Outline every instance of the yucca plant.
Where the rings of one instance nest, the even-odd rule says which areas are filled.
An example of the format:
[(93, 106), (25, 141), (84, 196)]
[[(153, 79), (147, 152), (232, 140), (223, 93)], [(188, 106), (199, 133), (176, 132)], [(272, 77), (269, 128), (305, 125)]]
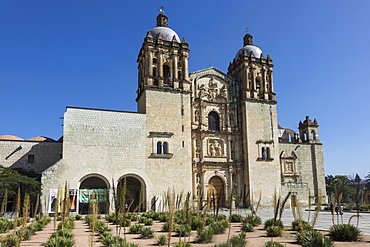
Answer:
[(154, 233), (152, 229), (149, 227), (145, 227), (141, 229), (140, 234), (140, 238), (143, 239), (149, 239), (154, 237)]
[(139, 234), (140, 232), (144, 227), (143, 225), (136, 224), (129, 227), (131, 228), (129, 230), (131, 231), (128, 233), (133, 234)]
[(191, 229), (193, 230), (202, 229), (203, 227), (203, 222), (201, 218), (196, 216), (195, 216), (193, 217), (192, 217), (190, 225), (191, 225)]
[(244, 220), (245, 223), (249, 223), (253, 225), (253, 226), (257, 226), (261, 224), (262, 222), (261, 218), (259, 216), (255, 215), (247, 215), (245, 219)]
[(313, 247), (311, 246), (318, 247), (333, 247), (334, 245), (330, 239), (324, 236), (319, 232), (315, 230), (307, 230), (309, 231), (298, 232), (297, 235), (297, 239), (300, 244), (304, 247)]
[(181, 241), (176, 243), (175, 242), (174, 247), (190, 247), (193, 245), (190, 243)]
[(212, 242), (212, 239), (214, 235), (214, 233), (213, 229), (209, 227), (205, 227), (205, 228), (197, 230), (197, 242), (200, 243), (208, 243)]
[(262, 246), (265, 247), (283, 247), (286, 246), (282, 244), (277, 242), (269, 241), (267, 242)]
[(211, 224), (210, 223), (209, 227), (212, 228), (215, 235), (219, 234), (223, 234), (226, 230), (226, 227), (221, 223), (223, 222), (216, 222)]
[(51, 238), (45, 243), (44, 244), (45, 247), (73, 247), (75, 243), (74, 239), (59, 237), (61, 236), (56, 236), (58, 237)]
[(360, 241), (360, 237), (361, 231), (356, 227), (352, 225), (346, 224), (341, 224), (337, 225), (334, 225), (330, 227), (329, 234), (330, 238), (335, 241), (345, 241), (347, 242)]
[(252, 224), (248, 223), (243, 223), (241, 229), (242, 231), (247, 232), (253, 232), (254, 230), (254, 226)]
[(165, 235), (159, 235), (156, 239), (156, 241), (157, 245), (161, 245), (160, 246), (168, 244), (167, 243), (167, 236)]
[(272, 218), (273, 219), (269, 219), (265, 221), (264, 226), (265, 231), (268, 227), (273, 226), (278, 226), (282, 228), (284, 227), (283, 223), (280, 219), (276, 219)]
[(186, 225), (187, 224), (183, 224), (181, 225), (177, 225), (175, 228), (175, 232), (179, 235), (180, 239), (182, 237), (186, 237), (190, 236), (191, 230), (190, 226)]
[(302, 231), (309, 230), (313, 230), (313, 229), (309, 223), (303, 220), (299, 221), (300, 220), (296, 220), (292, 222), (292, 230), (300, 232)]
[(240, 222), (244, 219), (243, 218), (241, 215), (237, 214), (231, 214), (230, 217), (230, 221), (233, 222)]
[(247, 241), (243, 238), (239, 236), (232, 236), (229, 240), (228, 242), (230, 243), (232, 247), (245, 247), (247, 243)]
[(283, 227), (279, 226), (271, 225), (273, 226), (269, 226), (266, 228), (267, 236), (271, 237), (275, 237), (280, 236), (282, 235)]

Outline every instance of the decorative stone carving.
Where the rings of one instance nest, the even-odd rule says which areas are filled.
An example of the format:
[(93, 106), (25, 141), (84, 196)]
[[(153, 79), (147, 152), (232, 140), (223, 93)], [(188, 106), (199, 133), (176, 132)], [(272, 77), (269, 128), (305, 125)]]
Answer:
[(209, 100), (213, 100), (217, 98), (218, 97), (227, 98), (227, 88), (224, 84), (221, 88), (221, 89), (218, 88), (218, 84), (213, 77), (209, 80), (207, 87), (206, 84), (204, 84), (199, 85), (199, 91), (198, 95), (200, 99), (201, 98), (205, 97)]
[(221, 140), (217, 139), (210, 139), (208, 145), (208, 154), (211, 156), (218, 157), (223, 156), (224, 152), (223, 147), (223, 142)]

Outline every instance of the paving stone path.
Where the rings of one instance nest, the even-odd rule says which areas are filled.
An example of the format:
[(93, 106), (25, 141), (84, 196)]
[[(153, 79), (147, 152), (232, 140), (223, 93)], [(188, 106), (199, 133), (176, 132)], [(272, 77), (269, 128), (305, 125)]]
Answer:
[(54, 232), (54, 222), (52, 221), (49, 223), (48, 223), (42, 231), (38, 231), (35, 235), (31, 236), (29, 240), (23, 241), (21, 243), (21, 247), (28, 246), (43, 246), (43, 243), (47, 241), (52, 233)]

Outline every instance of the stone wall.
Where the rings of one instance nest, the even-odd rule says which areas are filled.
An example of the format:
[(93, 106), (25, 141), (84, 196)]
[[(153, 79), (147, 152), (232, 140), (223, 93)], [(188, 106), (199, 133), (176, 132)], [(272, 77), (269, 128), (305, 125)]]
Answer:
[[(20, 168), (40, 174), (41, 172), (45, 170), (61, 158), (62, 150), (62, 143), (58, 142), (46, 142), (26, 141), (4, 140), (0, 140), (0, 165), (5, 167), (16, 168)], [(29, 155), (34, 155), (34, 161), (29, 160)]]

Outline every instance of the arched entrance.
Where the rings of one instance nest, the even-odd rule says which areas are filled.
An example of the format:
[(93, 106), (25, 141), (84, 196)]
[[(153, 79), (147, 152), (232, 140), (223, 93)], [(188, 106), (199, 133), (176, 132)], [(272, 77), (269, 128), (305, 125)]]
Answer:
[[(142, 211), (145, 207), (145, 185), (141, 178), (136, 177), (131, 175), (126, 175), (128, 176), (125, 176), (119, 181), (118, 186), (118, 194), (117, 192), (119, 199), (125, 193), (123, 192), (124, 186), (125, 181), (126, 183), (126, 194), (125, 207), (128, 208), (129, 206), (129, 211)], [(119, 200), (120, 203), (123, 200)]]
[(106, 181), (101, 178), (97, 176), (89, 176), (81, 182), (79, 189), (79, 214), (87, 214), (91, 213), (90, 206), (90, 202), (98, 202), (99, 212), (100, 214), (104, 214), (108, 213), (109, 205), (109, 189)]
[(208, 183), (208, 199), (209, 197), (211, 207), (225, 207), (225, 186), (223, 181), (220, 177), (216, 176), (215, 176), (211, 178)]

